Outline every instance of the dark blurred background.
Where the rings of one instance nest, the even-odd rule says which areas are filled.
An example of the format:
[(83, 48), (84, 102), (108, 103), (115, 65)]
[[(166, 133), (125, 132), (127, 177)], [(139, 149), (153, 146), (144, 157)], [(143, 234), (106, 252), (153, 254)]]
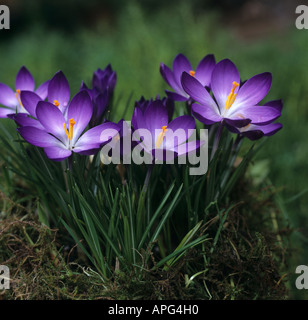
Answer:
[[(308, 159), (308, 54), (308, 30), (297, 30), (295, 26), (295, 10), (298, 4), (308, 4), (305, 0), (300, 1), (292, 0), (250, 0), (197, 0), (193, 1), (175, 0), (114, 1), (110, 0), (18, 1), (1, 1), (11, 9), (11, 30), (0, 30), (0, 81), (14, 87), (15, 76), (21, 65), (26, 65), (33, 74), (37, 84), (53, 76), (55, 72), (62, 69), (71, 84), (72, 94), (76, 93), (82, 80), (90, 84), (92, 72), (111, 63), (119, 76), (115, 94), (121, 98), (116, 107), (116, 116), (120, 116), (128, 98), (131, 94), (134, 101), (142, 95), (149, 98), (157, 94), (164, 95), (164, 91), (167, 87), (159, 73), (160, 61), (170, 66), (174, 58), (180, 51), (186, 55), (194, 66), (208, 53), (215, 54), (217, 61), (228, 57), (236, 64), (243, 79), (265, 71), (273, 72), (273, 84), (267, 100), (282, 98), (284, 102), (282, 121), (284, 129), (268, 140), (256, 159), (253, 173), (258, 179), (269, 178), (279, 190), (279, 206), (292, 227), (296, 230), (292, 238), (293, 256), (290, 260), (290, 272), (293, 273), (297, 265), (308, 263), (308, 211)], [(304, 292), (294, 289), (293, 279), (290, 283), (293, 297), (301, 299), (308, 295)]]

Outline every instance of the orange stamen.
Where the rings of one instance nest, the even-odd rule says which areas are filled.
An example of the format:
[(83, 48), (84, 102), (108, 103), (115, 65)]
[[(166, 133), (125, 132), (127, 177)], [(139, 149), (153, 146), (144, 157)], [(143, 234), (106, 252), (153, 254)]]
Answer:
[(19, 103), (22, 108), (23, 106), (20, 98), (21, 90), (19, 89), (17, 89), (15, 95), (17, 99), (17, 100)]
[(232, 84), (233, 86), (230, 93), (227, 98), (225, 105), (225, 109), (230, 109), (231, 107), (234, 102), (237, 95), (235, 92), (235, 90), (239, 85), (235, 80)]
[(164, 139), (166, 131), (167, 131), (167, 126), (163, 126), (162, 128), (162, 132), (160, 132), (160, 134), (158, 136), (155, 146), (155, 148), (159, 148), (161, 145)]
[(73, 118), (72, 117), (69, 121), (70, 124), (69, 129), (70, 130), (67, 130), (66, 125), (67, 124), (63, 123), (63, 126), (66, 134), (70, 141), (71, 139), (72, 141), (73, 135), (73, 128), (76, 122), (75, 122)]

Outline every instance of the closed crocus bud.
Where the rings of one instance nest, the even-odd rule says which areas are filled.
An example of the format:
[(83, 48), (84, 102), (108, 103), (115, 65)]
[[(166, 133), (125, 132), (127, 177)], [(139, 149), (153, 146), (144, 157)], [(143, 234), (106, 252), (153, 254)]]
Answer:
[(117, 77), (116, 73), (112, 68), (110, 64), (103, 70), (99, 68), (93, 73), (92, 84), (93, 89), (97, 95), (98, 94), (101, 93), (108, 89), (110, 95), (111, 94), (112, 94), (115, 88)]

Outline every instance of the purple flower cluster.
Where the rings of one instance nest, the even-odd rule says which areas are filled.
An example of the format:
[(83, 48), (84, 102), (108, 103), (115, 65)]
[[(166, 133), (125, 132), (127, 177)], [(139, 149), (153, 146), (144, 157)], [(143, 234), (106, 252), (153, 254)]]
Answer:
[(173, 66), (173, 71), (162, 63), (160, 70), (164, 79), (175, 92), (166, 91), (167, 95), (175, 100), (182, 101), (191, 101), (191, 110), (194, 117), (206, 125), (210, 125), (219, 123), (227, 127), (231, 132), (239, 134), (253, 140), (266, 136), (270, 136), (282, 128), (282, 124), (273, 122), (281, 116), (282, 104), (281, 100), (270, 101), (260, 106), (260, 102), (267, 94), (271, 86), (272, 79), (272, 75), (267, 72), (256, 75), (244, 82), (241, 82), (240, 75), (234, 63), (227, 59), (221, 61), (216, 64), (214, 57), (211, 54), (203, 58), (194, 71), (190, 63), (184, 55), (180, 54), (174, 59)]
[(97, 115), (97, 110), (93, 110), (97, 105), (94, 98), (100, 95), (95, 93), (100, 90), (104, 91), (103, 85), (106, 85), (105, 91), (109, 91), (110, 86), (107, 78), (116, 78), (113, 74), (104, 77), (102, 69), (95, 77), (99, 87), (92, 90), (95, 94), (91, 95), (87, 90), (81, 90), (70, 100), (70, 89), (69, 84), (65, 76), (61, 71), (57, 72), (51, 80), (44, 83), (34, 92), (34, 81), (32, 76), (26, 68), (22, 67), (18, 73), (16, 79), (16, 93), (5, 84), (0, 84), (0, 101), (6, 108), (0, 108), (2, 117), (7, 117), (13, 119), (19, 126), (18, 131), (23, 138), (32, 145), (43, 148), (48, 158), (58, 162), (71, 156), (73, 152), (88, 155), (94, 154), (105, 144), (118, 134), (120, 129), (118, 125), (111, 122), (105, 122), (89, 129), (88, 125), (94, 114)]
[[(136, 102), (132, 118), (132, 129), (129, 128), (123, 118), (118, 124), (108, 121), (105, 115), (115, 88), (117, 77), (109, 64), (104, 70), (98, 69), (93, 73), (91, 89), (83, 81), (79, 92), (71, 98), (70, 86), (62, 71), (57, 72), (51, 79), (43, 83), (36, 90), (33, 75), (23, 66), (16, 75), (15, 91), (0, 82), (0, 117), (13, 119), (17, 124), (19, 134), (32, 145), (43, 148), (48, 158), (58, 162), (71, 156), (73, 152), (86, 155), (92, 155), (99, 151), (101, 147), (115, 137), (114, 144), (121, 143), (121, 155), (131, 151), (123, 147), (123, 140), (129, 136), (134, 145), (151, 155), (153, 159), (166, 160), (185, 155), (197, 149), (202, 145), (203, 141), (189, 141), (195, 128), (195, 118), (207, 126), (218, 124), (225, 127), (231, 132), (253, 140), (272, 135), (283, 127), (274, 121), (281, 116), (282, 100), (276, 100), (261, 104), (271, 87), (272, 75), (266, 72), (254, 76), (243, 83), (236, 67), (228, 58), (217, 63), (213, 55), (208, 55), (203, 58), (194, 70), (191, 64), (183, 54), (178, 54), (173, 62), (173, 71), (164, 64), (160, 64), (161, 75), (173, 91), (166, 90), (167, 97), (147, 100), (143, 98)], [(175, 101), (185, 101), (189, 107), (189, 114), (173, 118), (175, 107)], [(143, 135), (146, 130), (150, 135)]]

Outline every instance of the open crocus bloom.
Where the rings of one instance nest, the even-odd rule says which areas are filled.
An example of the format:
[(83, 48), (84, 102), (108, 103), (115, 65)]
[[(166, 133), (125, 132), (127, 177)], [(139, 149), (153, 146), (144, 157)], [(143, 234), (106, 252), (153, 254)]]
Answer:
[(40, 101), (37, 106), (36, 111), (37, 118), (43, 128), (31, 126), (25, 126), (18, 128), (18, 131), (25, 140), (31, 144), (43, 148), (48, 158), (56, 161), (60, 161), (70, 156), (74, 152), (89, 155), (96, 153), (103, 144), (106, 143), (118, 133), (119, 127), (115, 124), (111, 122), (105, 123), (91, 129), (82, 134), (86, 128), (92, 116), (93, 109), (90, 97), (87, 92), (82, 91), (73, 98), (67, 109), (67, 119), (57, 106), (49, 102)]
[(161, 74), (164, 79), (168, 84), (175, 92), (173, 92), (166, 90), (168, 97), (176, 101), (186, 101), (191, 97), (185, 91), (182, 86), (181, 82), (181, 78), (183, 71), (188, 73), (199, 81), (203, 87), (207, 87), (210, 88), (211, 76), (213, 69), (215, 65), (215, 59), (213, 55), (208, 55), (203, 58), (199, 63), (195, 71), (192, 67), (191, 64), (186, 57), (182, 54), (178, 54), (173, 62), (173, 71), (168, 67), (165, 64), (161, 63), (160, 70)]
[(139, 112), (135, 114), (134, 127), (135, 131), (133, 135), (133, 139), (139, 140), (138, 147), (154, 157), (152, 158), (164, 161), (169, 161), (179, 156), (185, 155), (199, 148), (201, 144), (200, 141), (193, 141), (187, 142), (194, 131), (195, 127), (195, 122), (192, 116), (184, 115), (176, 118), (169, 123), (167, 110), (160, 100), (155, 101), (151, 102), (144, 112), (145, 113)]
[(37, 93), (36, 94), (39, 98), (43, 100), (46, 98), (49, 81), (42, 83), (35, 91), (35, 83), (33, 77), (26, 67), (24, 65), (17, 74), (15, 82), (15, 92), (8, 86), (6, 84), (0, 83), (0, 104), (5, 107), (0, 106), (0, 118), (4, 118), (11, 114), (22, 113), (29, 113), (24, 107), (21, 100), (21, 91), (26, 90)]
[(195, 102), (199, 102), (192, 105), (192, 113), (198, 120), (207, 125), (223, 121), (226, 125), (238, 127), (245, 127), (250, 123), (260, 125), (268, 124), (278, 118), (282, 113), (277, 109), (266, 106), (258, 106), (259, 102), (267, 95), (271, 85), (272, 77), (270, 73), (265, 73), (259, 74), (249, 79), (240, 87), (240, 75), (235, 65), (230, 60), (226, 59), (219, 62), (215, 67), (212, 74), (211, 83), (211, 87), (215, 101), (212, 97), (199, 81), (187, 73), (182, 74), (182, 86)]

